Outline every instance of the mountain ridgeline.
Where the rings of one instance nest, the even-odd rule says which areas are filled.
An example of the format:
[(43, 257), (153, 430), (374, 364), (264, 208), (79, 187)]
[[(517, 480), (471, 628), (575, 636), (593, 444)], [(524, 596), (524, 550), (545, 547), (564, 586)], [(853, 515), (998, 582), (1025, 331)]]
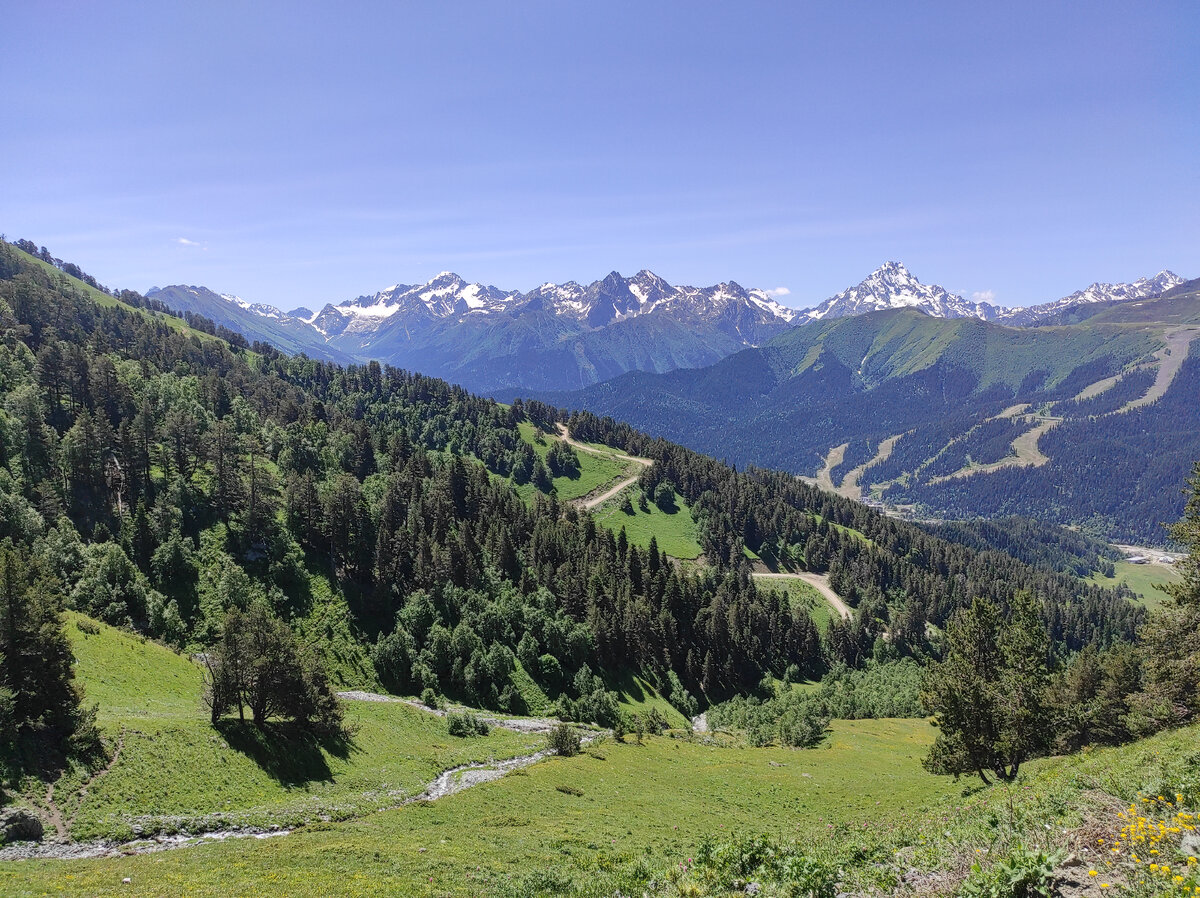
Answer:
[(325, 306), (317, 313), (303, 308), (289, 313), (198, 287), (175, 286), (149, 292), (151, 297), (179, 310), (201, 313), (219, 323), (290, 352), (303, 351), (314, 358), (341, 361), (374, 359), (442, 376), (475, 390), (488, 391), (512, 387), (537, 390), (584, 386), (633, 370), (663, 371), (710, 364), (748, 345), (757, 345), (788, 327), (796, 313), (777, 304), (766, 293), (729, 282), (706, 288), (677, 287), (645, 270), (628, 279), (614, 272), (589, 286), (545, 284), (525, 294), (467, 282), (447, 271), (422, 286), (396, 285), (372, 295)]
[(907, 308), (915, 309), (939, 318), (973, 318), (1016, 326), (1035, 326), (1047, 323), (1055, 317), (1101, 305), (1154, 298), (1181, 284), (1184, 279), (1169, 271), (1162, 271), (1152, 277), (1143, 277), (1130, 284), (1096, 283), (1053, 302), (1015, 308), (1000, 307), (981, 300), (968, 300), (937, 285), (922, 284), (901, 262), (890, 261), (886, 263), (857, 285), (841, 292), (796, 318), (799, 323), (866, 314), (873, 312)]
[[(692, 506), (706, 563), (681, 565), (650, 543), (645, 549), (554, 494), (554, 479), (579, 464), (572, 448), (559, 440), (543, 459), (521, 430), (535, 426), (550, 434), (567, 416), (536, 401), (503, 406), (441, 381), (375, 363), (348, 367), (220, 340), (160, 312), (116, 299), (0, 243), (0, 367), (4, 388), (0, 538), (17, 558), (36, 558), (46, 569), (40, 593), (49, 600), (180, 647), (202, 652), (219, 640), (228, 615), (250, 610), (286, 621), (302, 643), (324, 659), (335, 684), (381, 684), (403, 694), (430, 689), (480, 706), (519, 713), (534, 692), (548, 697), (564, 717), (611, 722), (616, 714), (612, 689), (631, 673), (646, 676), (684, 711), (752, 689), (766, 676), (782, 677), (790, 668), (813, 675), (833, 663), (937, 652), (925, 622), (941, 625), (955, 609), (984, 594), (1006, 608), (1021, 591), (1033, 594), (1061, 651), (1131, 639), (1143, 612), (1116, 593), (991, 552), (967, 549), (773, 471), (736, 471), (696, 453), (584, 413), (568, 421), (578, 438), (636, 451), (653, 460), (640, 485), (650, 495), (667, 482)], [(750, 578), (749, 552), (776, 566), (822, 572), (858, 613), (822, 634), (804, 608)]]
[(1052, 303), (1013, 310), (962, 298), (938, 286), (921, 284), (900, 262), (888, 262), (859, 283), (804, 313), (779, 305), (768, 292), (728, 282), (704, 288), (674, 286), (645, 269), (628, 279), (615, 272), (588, 285), (545, 283), (526, 294), (468, 282), (448, 271), (419, 286), (397, 284), (373, 294), (324, 306), (318, 311), (300, 307), (291, 311), (194, 286), (155, 287), (147, 295), (173, 309), (202, 315), (255, 341), (268, 342), (284, 351), (338, 362), (377, 360), (445, 378), (484, 393), (577, 389), (632, 371), (662, 372), (707, 366), (748, 346), (757, 346), (795, 325), (893, 309), (916, 309), (937, 317), (993, 320), (1016, 325), (1038, 325), (1094, 313), (1107, 304), (1154, 298), (1182, 281), (1169, 271), (1129, 284), (1096, 284)]

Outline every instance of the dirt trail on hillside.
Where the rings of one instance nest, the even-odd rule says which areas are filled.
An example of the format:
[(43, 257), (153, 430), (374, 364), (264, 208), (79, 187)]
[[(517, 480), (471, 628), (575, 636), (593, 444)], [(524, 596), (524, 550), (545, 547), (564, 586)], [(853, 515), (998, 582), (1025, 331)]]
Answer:
[(875, 455), (865, 463), (854, 468), (844, 477), (841, 486), (836, 490), (843, 497), (857, 501), (861, 501), (862, 491), (859, 481), (866, 469), (876, 464), (881, 463), (889, 458), (897, 442), (905, 434), (898, 434), (887, 438), (881, 442)]
[[(620, 453), (614, 451), (610, 452), (602, 451), (574, 440), (570, 435), (565, 425), (557, 424), (558, 430), (564, 442), (576, 449), (587, 453), (620, 461), (626, 461), (635, 463), (645, 467), (653, 466), (653, 460)], [(576, 501), (582, 507), (589, 510), (602, 504), (628, 487), (636, 483), (638, 479), (638, 474), (618, 482), (609, 489), (595, 496), (586, 496)]]
[(1166, 345), (1155, 354), (1159, 364), (1155, 382), (1143, 397), (1129, 402), (1114, 413), (1126, 412), (1152, 403), (1162, 397), (1170, 386), (1188, 356), (1190, 343), (1200, 335), (1200, 329), (1193, 327), (1182, 327), (1165, 332)]
[(75, 810), (65, 824), (65, 834), (68, 835), (75, 822), (79, 812), (90, 788), (100, 779), (110, 773), (119, 760), (123, 749), (126, 733), (126, 729), (123, 725), (118, 736), (113, 755), (103, 768), (93, 773), (80, 788), (77, 793)]
[(818, 472), (815, 479), (815, 485), (828, 492), (839, 492), (832, 481), (831, 470), (842, 463), (844, 456), (849, 444), (844, 443), (831, 449), (825, 457), (822, 468)]
[(56, 803), (54, 797), (56, 784), (52, 782), (49, 785), (44, 800), (47, 810), (50, 823), (54, 829), (56, 838), (60, 840), (65, 840), (68, 836), (67, 826), (63, 820), (61, 812)]
[(755, 572), (752, 576), (756, 579), (800, 580), (814, 587), (838, 614), (846, 620), (851, 619), (853, 613), (851, 609), (831, 587), (827, 575), (808, 572), (796, 573), (765, 573)]

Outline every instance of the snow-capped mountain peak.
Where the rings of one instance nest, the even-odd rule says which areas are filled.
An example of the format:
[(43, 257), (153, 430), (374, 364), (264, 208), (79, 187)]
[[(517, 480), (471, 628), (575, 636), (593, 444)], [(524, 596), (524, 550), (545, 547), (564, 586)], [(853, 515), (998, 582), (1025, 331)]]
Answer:
[(250, 303), (233, 294), (219, 294), (220, 298), (241, 308), (263, 317), (279, 320), (289, 317), (286, 313), (275, 307), (268, 304), (258, 303)]
[(1076, 292), (1057, 301), (1065, 305), (1071, 305), (1087, 303), (1141, 299), (1159, 295), (1179, 284), (1183, 283), (1184, 279), (1167, 270), (1163, 270), (1153, 277), (1143, 277), (1129, 284), (1093, 283), (1084, 290)]
[(467, 282), (453, 272), (444, 272), (418, 286), (397, 285), (378, 293), (327, 306), (307, 319), (329, 339), (347, 332), (360, 333), (381, 328), (393, 320), (416, 326), (421, 322), (455, 324), (471, 316), (502, 316), (496, 320), (528, 313), (543, 313), (569, 318), (586, 328), (598, 328), (647, 314), (681, 316), (694, 321), (724, 321), (739, 339), (757, 343), (766, 332), (790, 324), (799, 313), (778, 304), (763, 290), (747, 290), (733, 282), (706, 288), (676, 287), (646, 268), (628, 279), (615, 270), (586, 286), (573, 281), (561, 283), (546, 282), (526, 294)]
[(362, 296), (335, 305), (329, 303), (310, 322), (328, 337), (345, 332), (375, 329), (398, 314), (427, 318), (456, 320), (469, 313), (502, 311), (521, 295), (516, 291), (501, 291), (494, 287), (475, 283), (468, 284), (456, 273), (445, 271), (421, 285), (396, 284), (375, 294)]
[(1166, 269), (1151, 277), (1143, 277), (1131, 283), (1115, 284), (1098, 282), (1055, 301), (1027, 307), (1003, 310), (1000, 319), (1003, 323), (1020, 326), (1035, 323), (1040, 319), (1055, 315), (1075, 307), (1098, 303), (1121, 302), (1156, 298), (1186, 280)]
[(888, 261), (861, 282), (826, 300), (815, 308), (801, 313), (799, 320), (803, 323), (891, 309), (914, 308), (936, 317), (953, 318), (970, 317), (1018, 326), (1034, 323), (1040, 318), (1077, 306), (1095, 303), (1155, 298), (1185, 280), (1166, 269), (1151, 277), (1144, 277), (1130, 284), (1094, 283), (1087, 288), (1053, 302), (1022, 308), (1007, 308), (968, 300), (939, 286), (922, 284), (900, 261)]
[(936, 317), (954, 318), (974, 317), (992, 321), (1000, 310), (986, 303), (969, 301), (938, 286), (922, 284), (900, 261), (887, 261), (856, 286), (847, 289), (826, 300), (817, 307), (802, 314), (803, 320), (812, 321), (863, 314), (890, 309), (914, 308)]

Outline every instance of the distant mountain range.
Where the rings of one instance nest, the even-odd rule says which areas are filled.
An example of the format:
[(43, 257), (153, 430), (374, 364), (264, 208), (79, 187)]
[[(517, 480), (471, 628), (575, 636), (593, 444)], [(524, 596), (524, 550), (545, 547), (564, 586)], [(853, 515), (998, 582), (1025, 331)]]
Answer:
[(288, 311), (195, 286), (154, 287), (148, 294), (177, 310), (199, 313), (254, 340), (269, 342), (283, 350), (341, 362), (376, 360), (453, 380), (477, 391), (494, 393), (578, 389), (633, 371), (661, 372), (707, 366), (745, 348), (758, 346), (793, 327), (890, 309), (911, 308), (939, 318), (973, 318), (1021, 327), (1076, 319), (1108, 304), (1156, 297), (1183, 281), (1168, 271), (1128, 284), (1096, 284), (1051, 303), (1016, 310), (968, 300), (939, 286), (922, 284), (900, 262), (888, 262), (861, 282), (805, 312), (784, 307), (764, 291), (729, 282), (707, 287), (674, 286), (646, 269), (627, 279), (616, 272), (588, 285), (546, 283), (526, 293), (468, 282), (448, 271), (421, 285), (396, 284), (380, 292), (313, 309), (298, 308)]
[(800, 313), (797, 324), (900, 308), (913, 308), (939, 318), (974, 318), (1016, 326), (1029, 326), (1079, 306), (1153, 298), (1183, 283), (1184, 279), (1165, 270), (1151, 278), (1142, 278), (1131, 284), (1111, 284), (1095, 283), (1085, 289), (1053, 302), (1021, 308), (1007, 308), (980, 301), (969, 301), (938, 286), (921, 284), (901, 262), (887, 262), (859, 284), (831, 297), (812, 310)]
[(525, 294), (467, 282), (448, 271), (421, 285), (394, 285), (375, 294), (325, 306), (318, 312), (302, 308), (288, 312), (195, 286), (171, 286), (148, 293), (175, 309), (200, 313), (251, 338), (271, 342), (282, 349), (341, 361), (374, 359), (450, 379), (479, 391), (573, 388), (599, 382), (631, 370), (664, 371), (710, 364), (744, 347), (757, 345), (790, 327), (798, 313), (775, 302), (765, 291), (745, 289), (732, 281), (705, 288), (673, 286), (650, 271), (642, 271), (628, 279), (615, 272), (589, 285), (547, 283)]
[[(1180, 518), (1184, 483), (1200, 450), (1200, 279), (1142, 300), (1157, 284), (1095, 286), (1068, 299), (1091, 314), (1080, 323), (1059, 327), (1014, 327), (970, 315), (933, 317), (918, 311), (926, 299), (952, 310), (955, 297), (910, 289), (904, 296), (910, 306), (837, 318), (838, 306), (830, 303), (825, 319), (789, 329), (760, 347), (745, 349), (709, 367), (658, 374), (635, 372), (578, 391), (540, 394), (535, 397), (564, 408), (587, 409), (740, 466), (757, 465), (795, 472), (850, 497), (912, 507), (919, 516), (986, 517), (1014, 514), (1078, 526), (1103, 537), (1141, 544), (1159, 544), (1167, 537), (1163, 524)], [(843, 294), (847, 307), (863, 310), (865, 290)], [(897, 266), (885, 274), (897, 284)], [(1042, 307), (1060, 314), (1059, 302)]]

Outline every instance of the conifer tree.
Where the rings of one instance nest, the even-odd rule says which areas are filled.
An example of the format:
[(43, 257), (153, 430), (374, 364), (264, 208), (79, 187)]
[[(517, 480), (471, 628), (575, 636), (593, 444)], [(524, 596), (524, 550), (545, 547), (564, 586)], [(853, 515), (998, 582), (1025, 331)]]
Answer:
[(1006, 622), (992, 603), (977, 598), (969, 609), (961, 610), (951, 618), (946, 631), (947, 644), (944, 659), (930, 668), (922, 701), (933, 716), (940, 733), (923, 765), (933, 773), (978, 774), (985, 784), (990, 783), (989, 773), (1006, 782), (1014, 780), (1021, 764), (1046, 749), (1053, 732), (1047, 702), (1049, 640), (1033, 600), (1027, 594), (1015, 600), (1010, 619)]

